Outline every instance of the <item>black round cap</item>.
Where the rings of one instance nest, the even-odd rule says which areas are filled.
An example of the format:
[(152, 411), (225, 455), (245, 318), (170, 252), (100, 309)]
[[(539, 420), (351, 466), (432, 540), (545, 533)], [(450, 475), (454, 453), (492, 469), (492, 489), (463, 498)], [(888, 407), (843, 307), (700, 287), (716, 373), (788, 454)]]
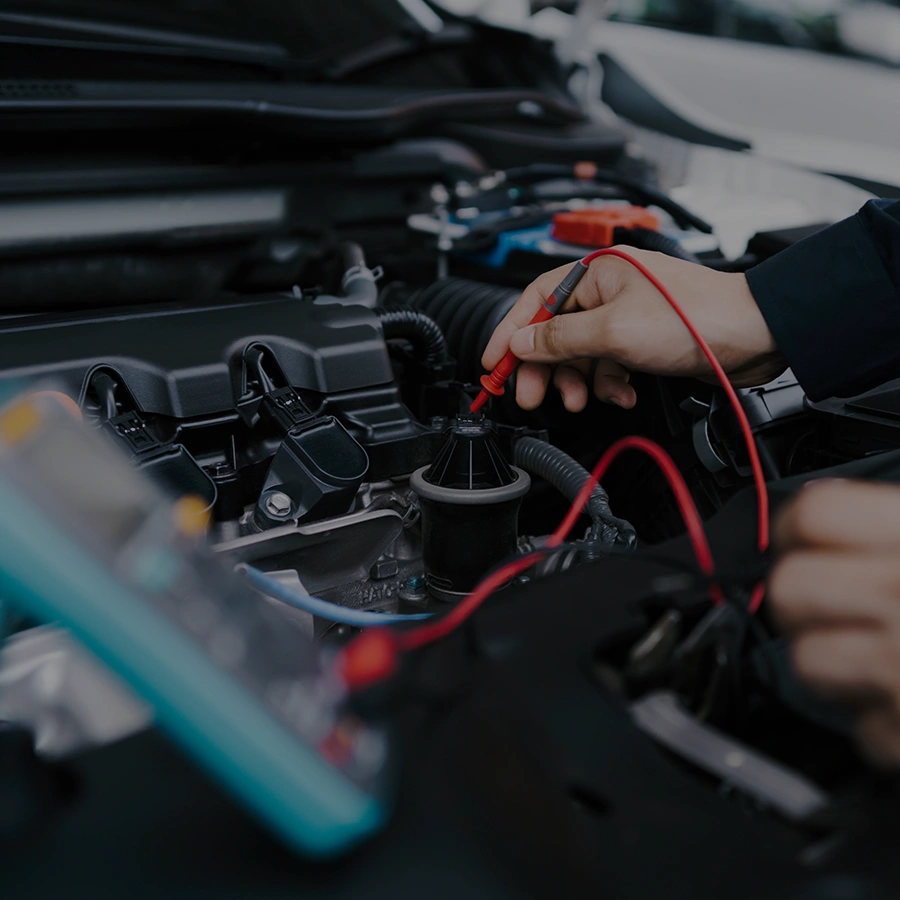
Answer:
[(430, 468), (422, 475), (425, 481), (436, 486), (458, 490), (487, 490), (507, 486), (516, 482), (519, 476), (504, 458), (498, 447), (492, 427), (481, 416), (459, 416), (445, 432), (446, 440)]

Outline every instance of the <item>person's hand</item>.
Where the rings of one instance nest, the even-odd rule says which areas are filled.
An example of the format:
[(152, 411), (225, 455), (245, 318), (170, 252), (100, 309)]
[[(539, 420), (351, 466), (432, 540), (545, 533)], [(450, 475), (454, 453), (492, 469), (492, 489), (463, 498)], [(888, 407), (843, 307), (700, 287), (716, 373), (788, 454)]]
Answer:
[[(595, 260), (560, 316), (540, 325), (526, 327), (543, 302), (572, 268), (567, 265), (542, 276), (529, 286), (495, 331), (481, 362), (490, 371), (510, 349), (522, 361), (517, 378), (517, 401), (523, 409), (534, 409), (542, 403), (552, 379), (569, 411), (581, 411), (588, 401), (588, 380), (593, 372), (593, 390), (599, 399), (626, 408), (634, 407), (637, 397), (628, 380), (632, 371), (706, 378), (713, 376), (709, 364), (683, 323), (658, 291), (632, 266), (622, 259), (608, 257)], [(657, 253), (622, 247), (662, 281), (709, 344), (736, 386), (747, 387), (771, 382), (787, 366), (753, 297), (745, 275), (721, 273)]]
[(900, 768), (900, 486), (824, 480), (806, 487), (779, 518), (774, 533), (775, 547), (782, 555), (769, 580), (769, 600), (777, 621), (791, 635), (794, 666), (800, 678), (825, 697), (851, 705), (859, 711), (858, 736), (864, 752), (876, 764)]

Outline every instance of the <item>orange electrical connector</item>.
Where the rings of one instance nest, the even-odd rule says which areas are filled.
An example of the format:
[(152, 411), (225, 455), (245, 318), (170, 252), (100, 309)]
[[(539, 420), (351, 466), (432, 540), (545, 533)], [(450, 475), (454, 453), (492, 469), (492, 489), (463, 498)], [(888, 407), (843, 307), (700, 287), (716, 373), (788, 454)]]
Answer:
[(658, 217), (641, 206), (616, 206), (604, 208), (591, 208), (556, 214), (553, 219), (552, 237), (560, 242), (595, 248), (606, 248), (615, 244), (615, 229), (620, 228), (632, 229), (638, 227), (658, 231), (660, 225)]

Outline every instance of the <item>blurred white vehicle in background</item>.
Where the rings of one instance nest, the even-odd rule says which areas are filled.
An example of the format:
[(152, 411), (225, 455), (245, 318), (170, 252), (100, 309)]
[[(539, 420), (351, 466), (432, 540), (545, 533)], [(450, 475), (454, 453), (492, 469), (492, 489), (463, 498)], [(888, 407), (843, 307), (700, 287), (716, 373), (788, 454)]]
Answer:
[[(883, 195), (900, 194), (900, 71), (876, 62), (812, 50), (692, 34), (604, 19), (608, 15), (635, 6), (629, 1), (587, 0), (577, 15), (547, 6), (531, 16), (527, 0), (443, 0), (444, 5), (462, 14), (474, 14), (554, 40), (567, 60), (588, 63), (600, 53), (607, 57), (603, 98), (619, 117), (649, 129), (700, 144), (751, 151), (754, 155), (816, 171), (839, 175)], [(881, 3), (846, 4), (829, 0), (796, 0), (792, 3), (756, 0), (753, 6), (833, 16), (837, 31), (850, 49), (900, 61), (900, 9)], [(600, 78), (591, 84), (599, 95)]]

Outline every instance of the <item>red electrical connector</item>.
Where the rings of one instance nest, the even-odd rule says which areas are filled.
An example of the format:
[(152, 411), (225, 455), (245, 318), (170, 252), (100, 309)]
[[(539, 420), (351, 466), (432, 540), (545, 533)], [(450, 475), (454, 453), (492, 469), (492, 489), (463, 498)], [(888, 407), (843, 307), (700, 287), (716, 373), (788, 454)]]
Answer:
[(335, 673), (349, 691), (360, 691), (386, 681), (395, 674), (399, 666), (398, 635), (388, 628), (370, 628), (344, 647), (337, 656)]
[(658, 217), (643, 207), (635, 206), (609, 206), (601, 208), (589, 208), (558, 213), (553, 216), (552, 237), (559, 242), (586, 247), (611, 247), (615, 242), (616, 230), (641, 228), (659, 232), (660, 224)]

